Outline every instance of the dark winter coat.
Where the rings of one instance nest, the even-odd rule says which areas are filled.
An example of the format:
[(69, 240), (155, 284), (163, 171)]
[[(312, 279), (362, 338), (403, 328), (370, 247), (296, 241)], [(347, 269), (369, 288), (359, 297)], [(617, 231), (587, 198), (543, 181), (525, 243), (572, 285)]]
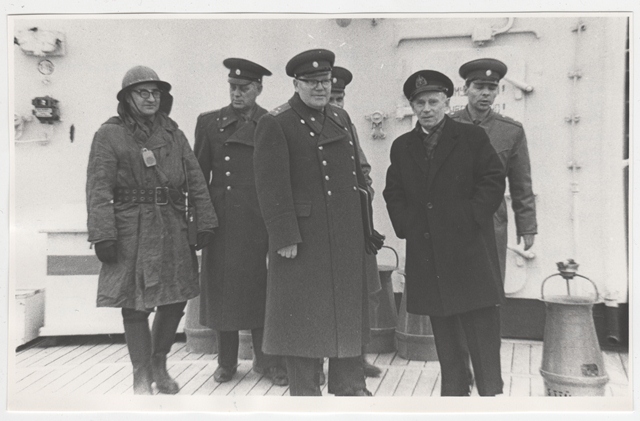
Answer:
[(391, 150), (391, 161), (383, 194), (394, 229), (398, 237), (406, 239), (406, 275), (407, 311), (411, 313), (444, 316), (456, 314), (501, 303), (504, 297), (494, 236), (493, 215), (503, 199), (505, 181), (501, 163), (482, 128), (456, 122), (445, 116), (444, 128), (431, 161), (426, 161), (426, 152), (417, 128), (394, 140)]
[(202, 293), (200, 298), (201, 324), (222, 331), (229, 331), (262, 327), (264, 323), (267, 272), (266, 261), (268, 242), (267, 232), (260, 212), (255, 187), (253, 164), (254, 134), (258, 119), (268, 112), (257, 105), (251, 120), (243, 124), (231, 106), (203, 114), (198, 117), (195, 135), (195, 152), (209, 186), (209, 190), (219, 222), (212, 244), (203, 250), (201, 280)]
[[(122, 307), (143, 310), (166, 304), (185, 301), (199, 295), (197, 258), (188, 243), (184, 204), (139, 204), (132, 202), (113, 202), (115, 187), (145, 187), (168, 186), (177, 189), (185, 187), (185, 175), (188, 179), (191, 202), (195, 204), (199, 231), (212, 231), (216, 224), (213, 208), (197, 161), (186, 138), (175, 122), (163, 113), (157, 113), (150, 135), (133, 124), (125, 124), (122, 117), (113, 117), (103, 124), (94, 136), (89, 159), (86, 190), (89, 241), (94, 243), (106, 240), (117, 240), (117, 262), (101, 266), (96, 304), (100, 307)], [(166, 180), (156, 172), (155, 167), (145, 167), (141, 153), (142, 147), (152, 151)]]
[[(264, 342), (263, 350), (269, 354), (311, 357), (351, 357), (360, 355), (363, 340), (368, 334), (368, 292), (364, 276), (364, 243), (358, 186), (367, 186), (356, 161), (350, 118), (344, 110), (327, 105), (324, 114), (305, 105), (297, 94), (289, 102), (261, 118), (256, 129), (256, 144), (254, 160), (258, 198), (269, 236), (269, 264)], [(277, 254), (279, 249), (297, 243), (298, 256), (289, 260)]]

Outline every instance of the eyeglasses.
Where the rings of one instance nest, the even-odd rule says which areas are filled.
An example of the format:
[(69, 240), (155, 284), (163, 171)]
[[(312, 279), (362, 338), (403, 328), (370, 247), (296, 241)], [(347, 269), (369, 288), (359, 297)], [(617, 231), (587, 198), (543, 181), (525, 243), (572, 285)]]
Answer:
[(138, 90), (132, 90), (132, 91), (137, 93), (140, 97), (144, 99), (148, 99), (152, 94), (155, 99), (160, 99), (162, 91), (155, 89), (151, 91), (144, 89), (140, 89)]
[(304, 82), (308, 86), (313, 89), (317, 88), (320, 84), (324, 88), (328, 88), (330, 87), (332, 83), (331, 79), (321, 80), (314, 80), (304, 79), (298, 78), (297, 80)]

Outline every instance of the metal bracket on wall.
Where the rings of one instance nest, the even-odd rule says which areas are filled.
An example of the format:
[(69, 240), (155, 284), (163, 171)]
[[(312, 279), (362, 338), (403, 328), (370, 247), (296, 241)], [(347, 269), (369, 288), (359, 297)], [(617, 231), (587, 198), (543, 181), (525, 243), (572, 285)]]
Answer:
[(494, 41), (496, 35), (508, 33), (510, 34), (531, 33), (539, 40), (540, 36), (537, 30), (530, 28), (512, 28), (516, 18), (508, 17), (505, 25), (499, 28), (494, 28), (489, 24), (477, 24), (471, 28), (464, 30), (455, 28), (443, 32), (441, 27), (435, 27), (431, 24), (419, 25), (414, 25), (407, 27), (399, 28), (396, 38), (396, 46), (405, 41), (456, 38), (461, 38), (470, 37), (475, 46), (482, 46), (489, 42)]
[(385, 119), (387, 119), (387, 115), (381, 111), (375, 111), (369, 115), (366, 115), (365, 118), (371, 122), (372, 133), (371, 134), (373, 139), (384, 139), (386, 136), (385, 132), (382, 129), (382, 125)]

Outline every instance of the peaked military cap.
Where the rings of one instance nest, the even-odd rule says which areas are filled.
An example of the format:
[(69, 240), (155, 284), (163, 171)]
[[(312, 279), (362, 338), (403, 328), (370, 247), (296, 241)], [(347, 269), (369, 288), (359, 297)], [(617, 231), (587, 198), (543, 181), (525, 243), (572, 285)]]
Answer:
[(403, 91), (408, 100), (412, 100), (416, 95), (423, 92), (434, 91), (443, 92), (448, 97), (452, 96), (454, 88), (452, 81), (445, 75), (437, 71), (429, 70), (420, 70), (409, 77), (404, 84)]
[(345, 88), (352, 80), (353, 76), (351, 72), (345, 68), (336, 66), (332, 70), (332, 89), (331, 87), (332, 92), (344, 92)]
[(335, 54), (329, 50), (323, 49), (313, 49), (298, 54), (291, 59), (289, 61), (286, 66), (286, 74), (291, 77), (297, 78), (297, 77), (315, 73), (331, 71), (335, 60)]
[(487, 82), (492, 82), (496, 84), (504, 77), (507, 72), (507, 66), (502, 62), (498, 60), (490, 58), (482, 58), (467, 62), (460, 67), (459, 72), (460, 76), (468, 82), (476, 80), (481, 80)]
[(229, 83), (233, 83), (239, 85), (245, 85), (255, 81), (261, 83), (263, 76), (269, 76), (273, 74), (269, 70), (258, 64), (248, 60), (240, 58), (228, 58), (223, 61), (223, 65), (231, 70), (228, 76), (229, 79)]

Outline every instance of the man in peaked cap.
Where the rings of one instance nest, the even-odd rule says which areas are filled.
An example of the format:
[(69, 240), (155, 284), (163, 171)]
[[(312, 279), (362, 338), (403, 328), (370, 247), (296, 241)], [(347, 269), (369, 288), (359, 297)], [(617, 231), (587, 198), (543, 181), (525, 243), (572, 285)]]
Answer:
[(254, 134), (258, 119), (268, 112), (255, 102), (262, 91), (262, 78), (272, 74), (269, 70), (251, 61), (239, 58), (228, 58), (222, 62), (229, 69), (228, 80), (230, 91), (230, 104), (218, 110), (203, 113), (198, 118), (195, 134), (195, 152), (206, 179), (219, 223), (213, 242), (202, 256), (201, 287), (201, 324), (216, 330), (218, 337), (218, 367), (213, 376), (217, 382), (230, 381), (236, 371), (238, 363), (239, 330), (251, 330), (254, 354), (254, 370), (265, 375), (276, 385), (287, 385), (287, 379), (284, 364), (279, 358), (262, 353), (262, 348), (267, 276), (266, 259), (268, 244), (267, 232), (258, 207), (253, 169)]
[[(499, 92), (499, 82), (507, 73), (507, 66), (501, 61), (489, 57), (466, 62), (459, 68), (459, 74), (465, 81), (464, 91), (468, 98), (468, 105), (452, 115), (453, 119), (464, 123), (475, 124), (485, 129), (503, 164), (505, 176), (508, 180), (510, 193), (515, 219), (518, 245), (524, 239), (524, 249), (527, 250), (533, 246), (537, 228), (535, 198), (532, 188), (531, 168), (526, 137), (522, 124), (508, 117), (493, 111), (492, 106)], [(504, 199), (494, 217), (496, 240), (503, 282), (505, 278), (508, 224), (507, 207)]]
[(332, 82), (331, 73), (335, 54), (325, 49), (314, 49), (296, 55), (286, 64), (286, 73), (293, 78), (295, 93), (289, 101), (261, 118), (256, 129), (254, 164), (259, 203), (269, 236), (269, 259), (264, 346), (265, 353), (285, 356), (291, 396), (321, 396), (316, 365), (318, 358), (329, 357), (328, 392), (336, 395), (351, 396), (368, 396), (361, 359), (363, 339), (368, 333), (367, 285), (364, 273), (364, 238), (359, 187), (366, 189), (366, 184), (358, 163), (351, 120), (345, 110), (329, 105)]
[(404, 84), (404, 92), (418, 121), (414, 129), (398, 137), (392, 144), (384, 196), (392, 224), (398, 237), (406, 240), (406, 300), (408, 313), (430, 316), (441, 372), (441, 396), (464, 396), (470, 394), (466, 338), (474, 370), (479, 394), (485, 396), (500, 394), (503, 386), (500, 367), (500, 326), (498, 305), (504, 300), (493, 225), (493, 215), (503, 199), (505, 184), (501, 163), (484, 130), (477, 126), (456, 122), (445, 115), (453, 88), (451, 80), (439, 71), (421, 70), (410, 76)]

